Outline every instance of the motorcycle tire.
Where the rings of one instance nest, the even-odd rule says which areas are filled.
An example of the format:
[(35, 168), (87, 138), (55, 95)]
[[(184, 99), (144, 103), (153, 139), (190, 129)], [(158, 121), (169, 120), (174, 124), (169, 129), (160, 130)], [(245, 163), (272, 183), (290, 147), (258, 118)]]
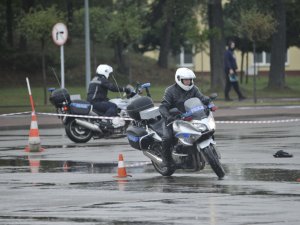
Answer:
[(69, 139), (76, 143), (85, 143), (89, 141), (92, 137), (93, 136), (93, 132), (92, 131), (77, 124), (75, 120), (73, 119), (67, 123), (65, 127), (66, 133)]
[(215, 172), (219, 179), (221, 179), (225, 176), (225, 172), (223, 166), (222, 166), (218, 156), (213, 145), (210, 145), (202, 150), (203, 153), (206, 159), (210, 165), (213, 171)]
[[(153, 161), (152, 160), (152, 165), (153, 165), (155, 170), (163, 176), (171, 176), (176, 170), (176, 168), (172, 167), (163, 167), (157, 164)], [(161, 150), (161, 146), (162, 145), (158, 144), (152, 148), (154, 154), (159, 157), (161, 158), (162, 157)]]

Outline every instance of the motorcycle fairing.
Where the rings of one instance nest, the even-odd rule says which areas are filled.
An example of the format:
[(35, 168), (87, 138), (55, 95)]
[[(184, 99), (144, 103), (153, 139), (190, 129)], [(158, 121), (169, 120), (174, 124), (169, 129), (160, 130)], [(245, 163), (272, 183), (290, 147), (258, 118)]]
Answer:
[(200, 148), (198, 148), (199, 152), (200, 150), (201, 149), (203, 149), (207, 147), (211, 144), (215, 145), (217, 143), (212, 139), (214, 138), (210, 138), (208, 139), (203, 141), (198, 144), (199, 147), (201, 148), (199, 149)]
[(184, 106), (186, 111), (187, 112), (183, 114), (183, 117), (191, 117), (195, 120), (200, 120), (207, 117), (207, 115), (205, 111), (206, 108), (200, 100), (199, 98), (193, 97), (195, 98), (191, 98), (186, 101), (185, 100)]

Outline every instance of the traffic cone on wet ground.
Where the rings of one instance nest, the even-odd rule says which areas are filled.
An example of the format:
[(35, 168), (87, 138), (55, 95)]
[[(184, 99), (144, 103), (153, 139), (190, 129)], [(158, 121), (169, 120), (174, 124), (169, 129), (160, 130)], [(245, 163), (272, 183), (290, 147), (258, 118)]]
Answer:
[(124, 162), (123, 155), (121, 154), (119, 154), (118, 167), (118, 176), (114, 176), (117, 178), (123, 178), (130, 177), (132, 176), (127, 174)]
[(30, 129), (28, 142), (28, 146), (26, 146), (25, 151), (26, 152), (39, 152), (45, 150), (41, 147), (40, 142), (39, 132), (38, 128), (37, 119), (35, 112), (36, 111), (32, 111), (32, 116)]

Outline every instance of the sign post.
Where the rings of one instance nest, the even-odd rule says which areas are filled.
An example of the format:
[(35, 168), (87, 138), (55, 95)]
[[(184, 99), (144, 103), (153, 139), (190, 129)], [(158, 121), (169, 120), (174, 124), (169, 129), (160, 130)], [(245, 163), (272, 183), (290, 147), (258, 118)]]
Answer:
[(64, 76), (64, 48), (63, 46), (66, 41), (67, 41), (68, 35), (68, 31), (66, 26), (62, 23), (58, 23), (56, 24), (55, 24), (52, 30), (52, 38), (55, 44), (59, 46), (60, 46), (60, 50), (61, 68), (61, 88), (63, 88), (65, 87)]

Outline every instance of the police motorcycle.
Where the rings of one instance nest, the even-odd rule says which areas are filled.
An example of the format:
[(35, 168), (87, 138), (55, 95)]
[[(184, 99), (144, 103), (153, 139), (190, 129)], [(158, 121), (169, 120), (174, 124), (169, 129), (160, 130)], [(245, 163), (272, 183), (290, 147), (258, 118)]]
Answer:
[(144, 90), (146, 90), (147, 96), (151, 97), (149, 91), (150, 83), (139, 84), (139, 82), (134, 89), (131, 85), (126, 86), (131, 89), (131, 93), (126, 95), (126, 98), (114, 98), (109, 100), (117, 105), (118, 115), (117, 117), (103, 119), (101, 118), (92, 118), (104, 115), (100, 112), (97, 112), (89, 102), (84, 100), (71, 100), (70, 94), (68, 93), (67, 89), (63, 88), (56, 89), (54, 88), (48, 89), (51, 93), (49, 100), (56, 108), (56, 112), (60, 115), (58, 116), (62, 121), (67, 135), (69, 139), (76, 143), (87, 143), (91, 138), (95, 139), (106, 138), (113, 138), (124, 137), (126, 134), (126, 130), (131, 120), (125, 120), (129, 118), (126, 109), (128, 104), (135, 99), (139, 98)]
[[(167, 126), (173, 126), (173, 135), (174, 135), (172, 151), (172, 157), (174, 165), (166, 167), (162, 159), (162, 150), (163, 120), (160, 114), (158, 107), (154, 107), (152, 100), (145, 96), (135, 100), (126, 108), (129, 115), (133, 120), (131, 125), (127, 128), (127, 137), (130, 144), (133, 148), (140, 150), (151, 160), (154, 167), (157, 172), (164, 176), (171, 176), (177, 169), (181, 169), (192, 172), (203, 170), (207, 162), (220, 179), (225, 176), (225, 172), (220, 161), (220, 155), (216, 148), (216, 143), (213, 135), (216, 128), (213, 116), (212, 111), (216, 110), (216, 106), (211, 102), (207, 107), (197, 98), (189, 98), (184, 104), (186, 112), (184, 114), (175, 108), (170, 110), (171, 115), (175, 116), (176, 120)], [(216, 98), (218, 94), (213, 94), (209, 97), (212, 100)]]

